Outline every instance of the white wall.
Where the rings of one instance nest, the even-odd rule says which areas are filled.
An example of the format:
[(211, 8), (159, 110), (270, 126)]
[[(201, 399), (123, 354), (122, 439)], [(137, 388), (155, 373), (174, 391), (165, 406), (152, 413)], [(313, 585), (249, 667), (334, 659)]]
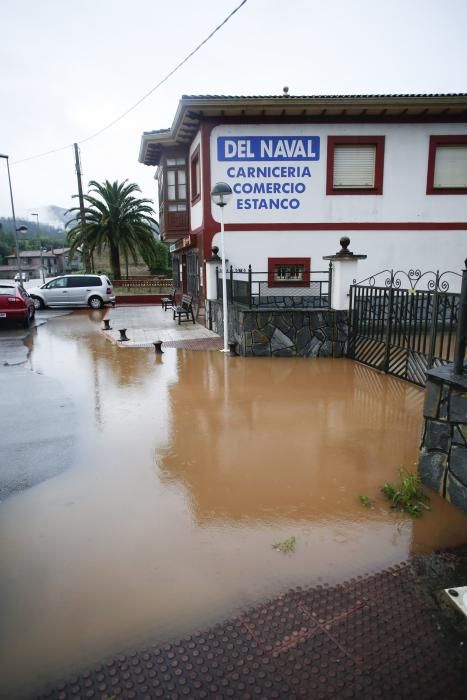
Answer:
[[(214, 129), (211, 136), (211, 184), (221, 180), (233, 185), (246, 182), (283, 182), (284, 178), (257, 179), (229, 176), (229, 168), (268, 166), (309, 166), (312, 177), (287, 177), (286, 181), (303, 182), (307, 189), (299, 196), (300, 206), (293, 210), (266, 210), (240, 209), (238, 200), (250, 197), (292, 197), (296, 195), (264, 195), (244, 194), (235, 195), (226, 212), (230, 223), (349, 222), (387, 222), (462, 221), (467, 220), (467, 195), (426, 195), (429, 136), (439, 134), (467, 134), (467, 124), (381, 124), (341, 125), (335, 124), (301, 125), (222, 125)], [(386, 137), (385, 146), (383, 195), (326, 195), (327, 135), (382, 135)], [(320, 140), (320, 158), (315, 161), (249, 161), (223, 162), (217, 160), (217, 139), (221, 136), (262, 136), (317, 136)], [(213, 213), (214, 219), (219, 220), (219, 212), (215, 206)]]
[[(203, 179), (201, 175), (201, 200), (197, 202), (194, 206), (190, 205), (190, 229), (194, 230), (202, 226), (203, 218)], [(201, 143), (201, 134), (198, 132), (190, 147), (188, 162), (187, 167), (190, 189), (190, 193), (192, 192), (191, 171), (191, 158), (195, 150)], [(200, 172), (202, 175), (203, 169), (201, 146), (200, 148)], [(191, 193), (190, 198), (191, 200)]]
[[(351, 242), (349, 249), (356, 254), (366, 254), (369, 258), (358, 263), (358, 281), (381, 270), (391, 268), (407, 271), (412, 268), (424, 271), (439, 269), (441, 271), (451, 270), (459, 272), (464, 268), (463, 262), (467, 254), (467, 231), (376, 231), (348, 231)], [(340, 249), (339, 238), (347, 233), (336, 231), (272, 231), (225, 231), (225, 248), (228, 265), (245, 269), (250, 263), (254, 271), (267, 272), (267, 257), (311, 257), (311, 270), (327, 270), (328, 262), (322, 260), (323, 256), (334, 254)], [(460, 283), (457, 279), (452, 279), (450, 291), (456, 291)], [(215, 234), (212, 244), (220, 247), (220, 234)], [(225, 207), (225, 212), (227, 221), (229, 207)]]

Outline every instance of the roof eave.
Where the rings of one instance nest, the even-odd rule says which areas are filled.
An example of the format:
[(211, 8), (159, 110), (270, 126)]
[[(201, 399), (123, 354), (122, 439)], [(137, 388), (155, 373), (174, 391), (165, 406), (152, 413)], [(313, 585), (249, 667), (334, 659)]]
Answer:
[[(353, 108), (365, 109), (417, 108), (428, 112), (430, 108), (449, 107), (463, 107), (467, 110), (467, 95), (463, 94), (416, 95), (356, 95), (288, 96), (193, 96), (183, 95), (178, 105), (171, 128), (166, 131), (143, 133), (138, 161), (147, 165), (158, 165), (160, 156), (157, 152), (165, 147), (178, 145), (179, 132), (189, 112), (199, 113), (206, 109), (221, 111), (227, 117), (230, 109), (241, 103), (247, 108), (266, 110), (270, 108), (275, 110), (279, 107), (307, 108), (323, 112), (329, 109), (335, 110), (339, 108), (346, 110)], [(148, 148), (151, 144), (159, 146), (151, 160), (148, 156)]]

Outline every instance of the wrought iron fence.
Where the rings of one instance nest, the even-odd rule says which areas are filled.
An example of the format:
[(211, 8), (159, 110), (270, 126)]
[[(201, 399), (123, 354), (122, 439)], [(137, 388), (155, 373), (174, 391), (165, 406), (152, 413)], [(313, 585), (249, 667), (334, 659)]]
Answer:
[(172, 279), (138, 276), (140, 277), (135, 277), (113, 280), (113, 286), (116, 288), (170, 288), (174, 286), (174, 283)]
[(458, 325), (456, 339), (456, 346), (454, 360), (454, 373), (460, 375), (465, 372), (465, 357), (467, 342), (467, 258), (465, 262), (466, 268), (462, 274), (462, 283), (459, 304)]
[[(250, 308), (260, 309), (315, 308), (329, 308), (330, 304), (332, 281), (332, 265), (326, 270), (303, 270), (303, 277), (310, 280), (305, 283), (284, 282), (276, 281), (271, 285), (268, 272), (257, 272), (252, 270), (251, 265), (246, 268), (235, 268), (231, 266), (227, 269), (226, 286), (228, 301)], [(223, 298), (222, 277), (222, 270), (216, 267), (217, 295), (219, 300)]]
[[(460, 319), (460, 294), (449, 292), (450, 282), (461, 277), (459, 273), (449, 271), (444, 273), (413, 270), (409, 272), (386, 270), (351, 286), (350, 301), (350, 325), (349, 356), (373, 367), (421, 385), (425, 384), (425, 371), (429, 368), (453, 362), (457, 353), (465, 354), (465, 322)], [(456, 350), (456, 334), (459, 335), (464, 322), (464, 350)], [(422, 279), (427, 289), (420, 289)], [(409, 286), (403, 288), (403, 281)]]

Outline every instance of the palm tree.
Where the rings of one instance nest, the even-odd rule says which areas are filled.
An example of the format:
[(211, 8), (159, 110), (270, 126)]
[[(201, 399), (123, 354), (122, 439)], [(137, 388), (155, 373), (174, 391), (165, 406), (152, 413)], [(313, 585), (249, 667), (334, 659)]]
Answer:
[(153, 260), (156, 254), (156, 247), (152, 229), (158, 224), (153, 215), (152, 200), (132, 196), (136, 192), (141, 192), (139, 186), (126, 180), (120, 183), (116, 181), (111, 184), (107, 179), (103, 184), (93, 180), (89, 182), (89, 193), (84, 195), (85, 204), (84, 213), (84, 226), (82, 226), (80, 208), (76, 207), (69, 210), (74, 216), (66, 225), (71, 227), (68, 233), (69, 258), (80, 248), (86, 251), (90, 257), (95, 250), (100, 254), (103, 248), (108, 248), (113, 279), (121, 279), (121, 257), (127, 262), (130, 257), (136, 264), (138, 253), (147, 262)]

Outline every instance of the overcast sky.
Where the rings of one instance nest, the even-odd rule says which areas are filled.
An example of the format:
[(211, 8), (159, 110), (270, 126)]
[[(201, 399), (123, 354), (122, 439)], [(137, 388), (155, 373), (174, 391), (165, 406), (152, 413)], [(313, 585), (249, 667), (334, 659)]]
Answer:
[[(141, 132), (170, 126), (181, 94), (217, 94), (240, 95), (282, 94), (283, 85), (289, 86), (291, 95), (467, 92), (467, 1), (461, 0), (248, 0), (235, 16), (173, 77), (117, 125), (81, 146), (84, 186), (91, 179), (129, 179), (138, 183), (147, 197), (155, 199), (154, 169), (137, 163)], [(0, 153), (9, 154), (16, 213), (23, 216), (48, 205), (71, 206), (76, 183), (72, 149), (14, 165), (15, 161), (84, 139), (107, 124), (143, 96), (239, 4), (240, 0), (97, 0), (19, 0), (9, 3), (4, 0), (1, 13), (0, 70)], [(0, 159), (0, 215), (11, 216), (5, 161)]]

